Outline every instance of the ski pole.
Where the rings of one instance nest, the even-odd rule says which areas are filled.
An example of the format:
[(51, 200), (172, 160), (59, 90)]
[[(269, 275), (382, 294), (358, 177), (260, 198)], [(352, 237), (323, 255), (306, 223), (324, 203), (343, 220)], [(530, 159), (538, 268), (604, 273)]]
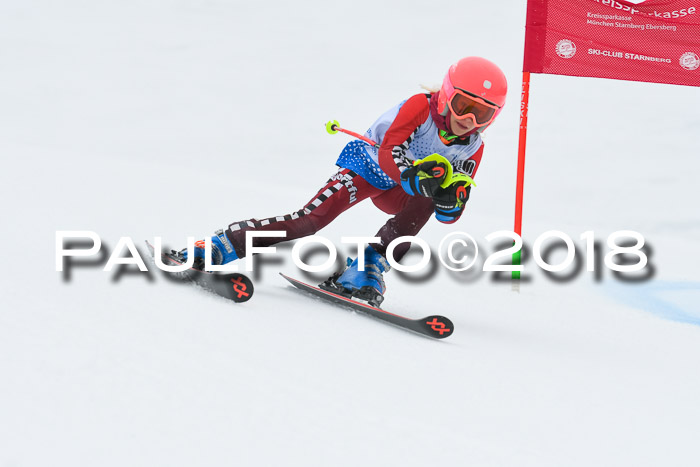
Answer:
[(333, 120), (326, 123), (326, 131), (330, 134), (335, 134), (339, 131), (359, 139), (371, 145), (376, 148), (380, 148), (380, 145), (372, 140), (364, 136), (349, 130), (344, 129), (340, 127), (338, 121)]

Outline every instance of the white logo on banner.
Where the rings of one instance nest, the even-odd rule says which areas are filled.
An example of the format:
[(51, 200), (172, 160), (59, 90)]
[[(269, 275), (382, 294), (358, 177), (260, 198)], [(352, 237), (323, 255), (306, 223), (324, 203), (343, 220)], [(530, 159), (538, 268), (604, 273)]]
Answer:
[(696, 54), (692, 52), (685, 52), (680, 58), (680, 64), (684, 69), (692, 71), (700, 67), (700, 57)]
[(556, 45), (556, 51), (557, 55), (561, 57), (566, 59), (571, 58), (575, 55), (576, 51), (576, 45), (572, 41), (567, 39), (564, 39), (559, 41)]

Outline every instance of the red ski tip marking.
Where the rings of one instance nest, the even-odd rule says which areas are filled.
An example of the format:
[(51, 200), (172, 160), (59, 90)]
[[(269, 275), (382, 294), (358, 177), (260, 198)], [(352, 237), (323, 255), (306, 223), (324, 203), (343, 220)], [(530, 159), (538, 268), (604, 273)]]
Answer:
[(444, 323), (437, 320), (438, 319), (434, 317), (432, 321), (427, 321), (426, 324), (430, 326), (432, 330), (438, 332), (441, 336), (445, 333), (447, 333), (451, 332), (451, 329), (447, 328), (445, 324)]
[(251, 294), (248, 293), (244, 291), (246, 291), (248, 287), (247, 286), (243, 281), (241, 277), (235, 277), (237, 278), (232, 278), (230, 281), (234, 284), (233, 288), (236, 293), (238, 294), (238, 298), (247, 297)]

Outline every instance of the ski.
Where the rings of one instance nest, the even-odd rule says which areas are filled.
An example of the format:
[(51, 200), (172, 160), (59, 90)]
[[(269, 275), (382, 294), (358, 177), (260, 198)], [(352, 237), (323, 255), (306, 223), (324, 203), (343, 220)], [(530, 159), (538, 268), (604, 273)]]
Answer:
[(313, 295), (314, 296), (340, 306), (348, 308), (373, 317), (399, 327), (431, 338), (442, 339), (450, 336), (454, 330), (454, 325), (448, 318), (438, 315), (433, 315), (419, 319), (412, 319), (391, 313), (381, 309), (319, 288), (305, 283), (281, 273), (279, 274), (297, 288)]
[[(253, 282), (245, 275), (238, 273), (216, 273), (198, 270), (199, 269), (189, 268), (182, 272), (174, 273), (165, 273), (169, 276), (193, 283), (207, 290), (237, 303), (246, 302), (252, 297), (254, 290)], [(161, 252), (161, 259), (164, 264), (178, 266), (184, 264), (172, 253)], [(155, 258), (155, 253), (153, 245), (146, 241), (147, 247), (152, 257)]]

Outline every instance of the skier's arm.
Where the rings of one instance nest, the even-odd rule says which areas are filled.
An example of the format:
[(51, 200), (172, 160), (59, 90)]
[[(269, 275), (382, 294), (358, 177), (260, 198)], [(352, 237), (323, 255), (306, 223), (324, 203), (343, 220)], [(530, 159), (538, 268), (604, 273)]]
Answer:
[(393, 122), (385, 134), (378, 152), (378, 159), (380, 167), (391, 179), (400, 184), (401, 180), (400, 176), (402, 171), (412, 166), (412, 162), (406, 156), (406, 152), (419, 126), (425, 122), (430, 114), (429, 103), (426, 95), (419, 94), (410, 98), (404, 103)]

